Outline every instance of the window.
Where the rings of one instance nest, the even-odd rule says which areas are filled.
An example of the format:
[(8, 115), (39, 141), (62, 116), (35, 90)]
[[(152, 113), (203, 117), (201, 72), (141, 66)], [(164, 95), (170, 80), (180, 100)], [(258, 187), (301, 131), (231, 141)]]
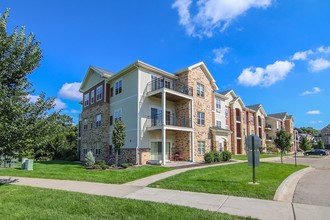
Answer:
[(101, 114), (97, 114), (99, 115), (96, 115), (96, 127), (100, 127), (101, 125), (101, 117), (102, 119)]
[(116, 110), (114, 113), (114, 121), (117, 121), (115, 120), (120, 119), (121, 121), (122, 117), (122, 111), (120, 110)]
[(103, 86), (102, 85), (98, 87), (97, 86), (96, 95), (96, 101), (98, 101), (102, 99), (103, 90)]
[(221, 128), (221, 121), (216, 121), (216, 127)]
[(87, 143), (83, 143), (82, 147), (83, 149), (83, 154), (87, 154)]
[(200, 125), (204, 125), (205, 123), (205, 113), (203, 112), (197, 112), (197, 124)]
[(84, 122), (83, 127), (85, 131), (88, 127), (88, 120), (86, 119), (84, 119)]
[(199, 83), (197, 83), (197, 96), (204, 97), (204, 85)]
[(250, 122), (253, 123), (254, 123), (254, 118), (251, 114), (250, 118)]
[(221, 99), (216, 98), (216, 110), (220, 110), (221, 108)]
[(95, 91), (93, 89), (91, 92), (91, 104), (95, 103), (94, 102), (94, 95)]
[(91, 121), (90, 126), (91, 130), (93, 127), (93, 122)]
[(84, 95), (84, 107), (88, 106), (89, 104), (89, 93), (88, 93)]
[(113, 123), (113, 116), (110, 116), (109, 122), (110, 120), (110, 127)]
[(198, 154), (205, 154), (205, 142), (203, 141), (198, 141)]
[(96, 144), (95, 155), (100, 155), (101, 153), (101, 146), (100, 142), (97, 142)]
[(120, 80), (116, 82), (115, 85), (115, 94), (117, 95), (121, 93), (122, 93), (122, 80)]
[(228, 109), (226, 109), (225, 112), (225, 116), (228, 117)]

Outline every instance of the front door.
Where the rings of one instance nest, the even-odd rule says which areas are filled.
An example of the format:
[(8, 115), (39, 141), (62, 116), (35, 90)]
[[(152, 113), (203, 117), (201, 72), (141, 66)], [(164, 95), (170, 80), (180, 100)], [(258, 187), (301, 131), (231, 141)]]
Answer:
[[(151, 160), (162, 160), (162, 142), (151, 142)], [(168, 160), (170, 159), (170, 150), (171, 144), (170, 142), (166, 142), (166, 148), (165, 159)]]

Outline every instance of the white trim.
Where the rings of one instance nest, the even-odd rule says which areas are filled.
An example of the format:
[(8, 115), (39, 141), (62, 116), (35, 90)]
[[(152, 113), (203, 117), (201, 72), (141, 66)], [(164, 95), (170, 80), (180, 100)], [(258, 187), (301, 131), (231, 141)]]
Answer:
[[(115, 96), (119, 95), (123, 93), (123, 78), (121, 78), (117, 79), (114, 83), (114, 94)], [(121, 81), (121, 92), (117, 94), (116, 93), (116, 83)]]
[[(102, 97), (104, 94), (103, 95), (104, 92), (103, 87), (104, 89), (104, 85), (99, 85), (96, 89), (96, 102), (100, 101), (101, 99), (102, 101)], [(102, 90), (100, 94), (101, 94), (101, 96), (99, 100), (98, 97), (98, 91), (100, 87)]]

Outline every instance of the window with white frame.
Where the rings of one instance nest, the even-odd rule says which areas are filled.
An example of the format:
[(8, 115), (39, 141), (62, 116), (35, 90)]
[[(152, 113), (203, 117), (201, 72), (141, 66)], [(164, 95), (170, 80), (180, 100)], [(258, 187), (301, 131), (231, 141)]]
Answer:
[(98, 101), (102, 99), (103, 90), (103, 86), (102, 85), (98, 87), (97, 86), (96, 93), (96, 101)]
[(96, 117), (96, 127), (100, 127), (101, 126), (101, 122), (102, 118), (101, 114), (97, 114)]
[(216, 99), (216, 109), (217, 111), (221, 109), (221, 99), (217, 98)]
[(122, 111), (120, 108), (118, 111), (117, 109), (114, 113), (114, 121), (118, 120), (117, 119), (121, 120), (122, 118)]
[(116, 82), (115, 85), (115, 93), (116, 95), (122, 93), (122, 80), (120, 80)]
[(84, 119), (83, 128), (85, 131), (88, 127), (88, 120), (86, 119)]
[(203, 141), (198, 141), (198, 154), (205, 154), (205, 142)]
[(83, 154), (87, 154), (87, 143), (83, 143), (82, 147), (83, 149)]
[(89, 104), (89, 93), (88, 93), (84, 95), (84, 107), (87, 107)]
[(216, 127), (221, 128), (221, 121), (217, 120), (216, 123)]
[(97, 141), (95, 151), (95, 155), (97, 155), (97, 156), (101, 154), (101, 144), (102, 143), (98, 142)]
[(95, 91), (93, 89), (91, 92), (91, 104), (95, 103), (94, 102), (94, 95)]
[(204, 125), (205, 123), (205, 113), (203, 112), (197, 112), (197, 124), (200, 125)]
[(197, 83), (197, 96), (204, 97), (204, 85), (199, 83)]
[(228, 117), (228, 109), (225, 109), (225, 116)]

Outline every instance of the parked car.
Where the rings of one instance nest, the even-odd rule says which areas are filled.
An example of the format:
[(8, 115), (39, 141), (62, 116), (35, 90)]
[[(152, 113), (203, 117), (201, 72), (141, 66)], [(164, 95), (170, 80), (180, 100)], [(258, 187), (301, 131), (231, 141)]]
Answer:
[(323, 156), (328, 155), (330, 154), (325, 150), (319, 149), (315, 149), (308, 151), (304, 152), (305, 157), (306, 156), (311, 155), (319, 155)]

